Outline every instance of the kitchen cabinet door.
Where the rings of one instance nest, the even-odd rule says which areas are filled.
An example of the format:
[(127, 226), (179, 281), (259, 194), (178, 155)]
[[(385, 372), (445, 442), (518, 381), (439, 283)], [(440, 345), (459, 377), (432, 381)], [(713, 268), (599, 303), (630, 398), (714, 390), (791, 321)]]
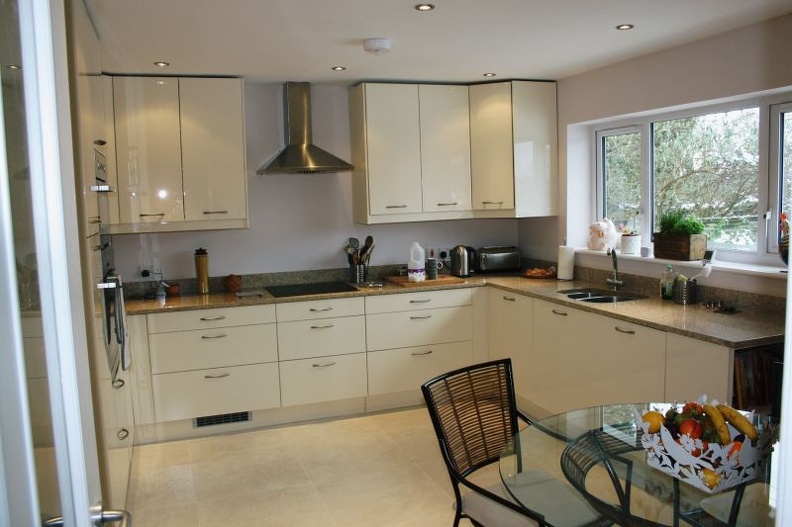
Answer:
[(242, 106), (242, 80), (235, 78), (180, 78), (179, 83), (179, 97), (181, 117), (181, 137), (184, 202), (185, 220), (247, 219), (246, 168), (244, 146), (244, 110)]
[(665, 401), (684, 401), (695, 400), (703, 394), (707, 395), (709, 400), (716, 399), (721, 402), (731, 403), (733, 392), (733, 385), (734, 351), (729, 348), (719, 345), (675, 334), (669, 333), (666, 340)]
[(489, 342), (490, 359), (512, 358), (515, 389), (518, 395), (526, 397), (530, 390), (530, 385), (532, 381), (533, 359), (533, 299), (522, 295), (507, 292), (499, 289), (491, 288), (489, 292), (489, 311), (490, 315)]
[(365, 105), (367, 165), (369, 188), (369, 214), (376, 215), (408, 214), (422, 211), (421, 165), (421, 147), (419, 119), (418, 86), (407, 84), (365, 84)]
[(179, 94), (178, 79), (162, 77), (114, 77), (114, 101), (119, 210), (121, 223), (154, 223), (179, 222), (184, 220), (179, 109)]
[(472, 205), (474, 210), (514, 210), (514, 149), (512, 125), (512, 102), (510, 82), (473, 85), (469, 87), (472, 195)]
[(420, 133), (424, 212), (441, 212), (465, 210), (471, 210), (470, 141), (468, 87), (455, 85), (422, 85), (418, 86), (420, 103)]

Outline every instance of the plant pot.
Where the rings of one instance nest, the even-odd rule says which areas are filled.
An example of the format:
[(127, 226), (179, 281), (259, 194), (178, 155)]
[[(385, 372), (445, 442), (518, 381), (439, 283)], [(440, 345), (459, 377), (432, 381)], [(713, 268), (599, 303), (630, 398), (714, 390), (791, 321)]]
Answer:
[(621, 252), (624, 254), (639, 255), (641, 248), (641, 235), (627, 235), (621, 234)]
[(654, 233), (653, 236), (655, 258), (690, 261), (703, 259), (707, 248), (707, 234), (697, 234), (683, 235), (659, 233)]

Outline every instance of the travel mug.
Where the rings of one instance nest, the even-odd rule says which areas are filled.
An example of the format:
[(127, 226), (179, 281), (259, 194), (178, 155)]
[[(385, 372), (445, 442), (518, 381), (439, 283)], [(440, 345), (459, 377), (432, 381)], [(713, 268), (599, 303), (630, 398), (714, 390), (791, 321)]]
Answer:
[(208, 256), (207, 250), (200, 248), (196, 250), (194, 255), (197, 281), (197, 294), (208, 294), (209, 292)]

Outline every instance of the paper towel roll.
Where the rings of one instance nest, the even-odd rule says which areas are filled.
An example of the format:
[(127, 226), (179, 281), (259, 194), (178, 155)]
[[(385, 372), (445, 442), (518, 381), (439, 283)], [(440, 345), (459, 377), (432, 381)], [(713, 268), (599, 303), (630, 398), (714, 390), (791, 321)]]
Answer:
[(558, 256), (557, 277), (560, 280), (572, 280), (574, 276), (574, 254), (575, 250), (574, 247), (562, 245), (563, 246), (559, 246)]

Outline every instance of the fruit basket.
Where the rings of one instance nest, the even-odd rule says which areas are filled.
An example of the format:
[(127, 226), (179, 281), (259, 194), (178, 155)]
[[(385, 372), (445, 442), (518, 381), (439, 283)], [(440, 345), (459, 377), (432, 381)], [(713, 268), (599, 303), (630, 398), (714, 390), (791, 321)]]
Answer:
[(641, 438), (642, 446), (647, 452), (647, 464), (708, 493), (717, 493), (740, 484), (752, 481), (764, 472), (764, 464), (777, 438), (777, 429), (770, 418), (750, 412), (742, 412), (716, 402), (708, 403), (703, 400), (681, 404), (658, 403), (649, 405), (650, 410), (643, 413), (635, 409), (636, 423), (644, 432)]

